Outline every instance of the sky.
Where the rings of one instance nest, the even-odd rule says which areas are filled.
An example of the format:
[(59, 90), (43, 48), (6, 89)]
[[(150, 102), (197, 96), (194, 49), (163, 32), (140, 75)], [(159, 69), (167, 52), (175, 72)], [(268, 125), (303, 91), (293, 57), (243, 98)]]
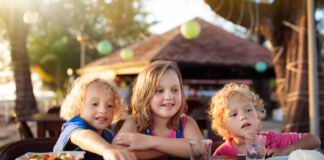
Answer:
[(196, 17), (199, 17), (209, 22), (219, 26), (226, 26), (226, 30), (234, 32), (233, 24), (229, 22), (225, 22), (222, 18), (218, 17), (204, 1), (205, 0), (143, 0), (143, 9), (149, 13), (148, 21), (152, 21), (155, 20), (161, 22), (149, 28), (151, 32), (156, 34), (160, 34), (172, 29)]
[(155, 25), (150, 28), (150, 31), (157, 34), (163, 33), (184, 23), (198, 16), (203, 19), (210, 22), (215, 21), (216, 17), (215, 13), (211, 10), (209, 6), (202, 0), (144, 0), (144, 5), (143, 7), (145, 11), (149, 12), (150, 16), (148, 18), (149, 21), (157, 20), (161, 23)]

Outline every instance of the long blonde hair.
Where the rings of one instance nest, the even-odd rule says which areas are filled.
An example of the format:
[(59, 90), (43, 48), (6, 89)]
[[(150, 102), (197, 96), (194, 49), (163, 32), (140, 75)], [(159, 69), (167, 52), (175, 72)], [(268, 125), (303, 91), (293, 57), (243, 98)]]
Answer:
[(239, 85), (235, 83), (230, 83), (228, 84), (227, 84), (212, 97), (210, 107), (209, 113), (211, 120), (211, 128), (224, 138), (224, 140), (227, 140), (231, 135), (227, 128), (228, 128), (225, 124), (224, 118), (226, 109), (228, 108), (229, 102), (229, 98), (233, 95), (238, 93), (245, 97), (250, 101), (251, 101), (257, 112), (258, 116), (259, 119), (262, 120), (266, 114), (266, 110), (264, 108), (263, 100), (259, 98), (259, 96), (250, 90), (248, 86), (244, 84)]
[(131, 100), (131, 106), (133, 114), (137, 117), (137, 126), (140, 132), (150, 127), (152, 122), (152, 111), (150, 107), (150, 103), (157, 89), (160, 80), (162, 76), (165, 72), (170, 70), (174, 71), (177, 75), (179, 79), (182, 98), (181, 102), (181, 106), (178, 112), (171, 118), (167, 124), (167, 127), (171, 129), (172, 128), (178, 129), (179, 123), (178, 125), (178, 120), (180, 116), (183, 112), (187, 110), (187, 105), (185, 99), (183, 88), (183, 84), (181, 75), (176, 63), (171, 61), (165, 61), (159, 60), (161, 61), (156, 61), (152, 63), (143, 70), (138, 76), (135, 84), (133, 88), (133, 94)]
[(113, 122), (115, 122), (119, 120), (123, 115), (125, 107), (124, 103), (116, 88), (114, 83), (101, 77), (98, 75), (86, 75), (80, 77), (75, 80), (72, 86), (61, 107), (60, 115), (63, 119), (68, 120), (75, 116), (79, 116), (80, 114), (80, 109), (84, 104), (86, 94), (88, 86), (91, 84), (97, 83), (104, 86), (108, 89), (111, 90), (115, 99), (115, 106)]

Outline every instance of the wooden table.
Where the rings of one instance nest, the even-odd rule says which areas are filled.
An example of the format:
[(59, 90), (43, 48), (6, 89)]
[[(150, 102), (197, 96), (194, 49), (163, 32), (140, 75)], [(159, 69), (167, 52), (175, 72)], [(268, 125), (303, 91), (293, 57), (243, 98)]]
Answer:
[(58, 114), (57, 114), (38, 113), (27, 116), (21, 117), (17, 120), (24, 122), (36, 122), (37, 126), (37, 137), (45, 137), (46, 133), (46, 131), (49, 131), (51, 137), (52, 136), (57, 136), (60, 134), (62, 125), (65, 121), (64, 120), (60, 118)]

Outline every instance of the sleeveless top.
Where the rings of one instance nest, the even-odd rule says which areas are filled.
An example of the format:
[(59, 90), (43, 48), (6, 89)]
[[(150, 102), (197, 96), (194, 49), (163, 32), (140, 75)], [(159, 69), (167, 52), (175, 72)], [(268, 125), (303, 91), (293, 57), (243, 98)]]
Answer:
[[(171, 130), (171, 131), (167, 137), (168, 138), (183, 138), (183, 131), (186, 121), (186, 115), (184, 114), (180, 116), (179, 121), (179, 129), (176, 130), (176, 129)], [(154, 131), (150, 128), (143, 132), (143, 133), (147, 135), (153, 136), (157, 136)], [(166, 154), (166, 155), (160, 158), (155, 159), (157, 160), (166, 160), (170, 158), (170, 155)]]
[[(53, 152), (72, 151), (82, 151), (82, 149), (76, 145), (71, 142), (70, 137), (73, 132), (79, 129), (87, 129), (94, 130), (92, 127), (87, 124), (84, 120), (77, 116), (75, 116), (68, 121), (63, 124), (62, 127), (62, 131), (53, 149)], [(102, 134), (101, 137), (107, 141), (109, 143), (111, 143), (113, 139), (115, 134), (110, 130), (106, 129), (104, 129)], [(102, 157), (98, 155), (91, 152), (86, 151), (85, 155), (85, 159), (97, 159), (95, 160), (103, 159)]]

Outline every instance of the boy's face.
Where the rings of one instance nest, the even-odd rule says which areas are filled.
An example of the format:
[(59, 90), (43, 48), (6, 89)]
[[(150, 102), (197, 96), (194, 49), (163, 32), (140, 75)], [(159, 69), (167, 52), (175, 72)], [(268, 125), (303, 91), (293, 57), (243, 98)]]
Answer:
[(172, 70), (167, 70), (161, 77), (159, 84), (155, 93), (150, 103), (152, 111), (153, 116), (155, 117), (166, 118), (170, 118), (176, 114), (179, 110), (181, 106), (182, 95), (181, 94), (181, 89), (179, 79), (176, 73)]
[(224, 119), (228, 130), (232, 135), (233, 138), (243, 138), (247, 135), (252, 135), (257, 133), (259, 128), (260, 122), (257, 112), (251, 101), (250, 101), (245, 97), (242, 95), (238, 93), (235, 94), (230, 96), (228, 100), (229, 100), (229, 105), (225, 112)]
[(105, 86), (101, 85), (98, 83), (91, 83), (87, 88), (85, 99), (85, 103), (81, 107), (80, 113), (80, 117), (89, 125), (95, 129), (99, 134), (112, 123), (115, 107), (115, 101), (114, 96), (112, 91)]

